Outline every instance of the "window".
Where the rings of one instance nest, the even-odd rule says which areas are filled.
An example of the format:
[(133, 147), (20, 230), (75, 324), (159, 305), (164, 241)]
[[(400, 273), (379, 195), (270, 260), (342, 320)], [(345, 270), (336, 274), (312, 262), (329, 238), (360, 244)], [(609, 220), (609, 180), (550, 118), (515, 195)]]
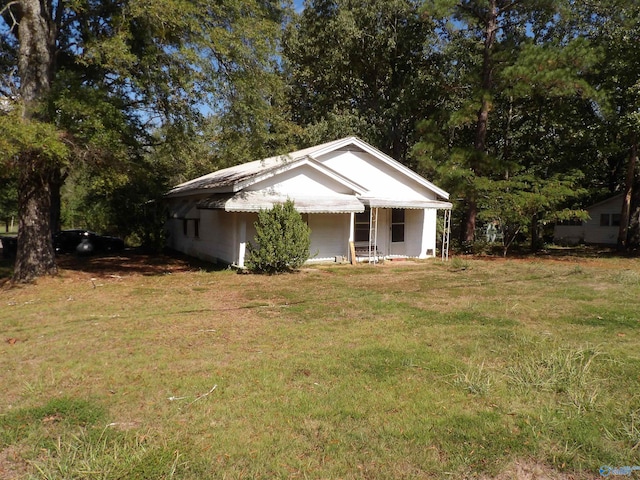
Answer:
[(395, 243), (404, 242), (405, 224), (405, 209), (392, 209), (391, 228), (391, 241)]
[(199, 219), (194, 219), (194, 236), (195, 238), (199, 238)]
[(604, 213), (600, 215), (600, 227), (616, 227), (620, 226), (621, 220), (621, 214), (612, 214)]
[(365, 211), (361, 213), (355, 213), (355, 219), (354, 240), (357, 242), (369, 242), (370, 226), (370, 208), (365, 206)]
[(611, 226), (614, 226), (619, 227), (621, 222), (621, 215), (619, 214), (612, 214), (611, 217)]
[(184, 236), (187, 236), (188, 234), (188, 221), (187, 219), (183, 219), (183, 232)]

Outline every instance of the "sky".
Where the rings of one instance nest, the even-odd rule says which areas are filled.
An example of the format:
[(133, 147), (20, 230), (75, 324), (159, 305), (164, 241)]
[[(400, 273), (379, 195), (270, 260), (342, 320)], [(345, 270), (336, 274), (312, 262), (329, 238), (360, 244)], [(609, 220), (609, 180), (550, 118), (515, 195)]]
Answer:
[(304, 0), (294, 0), (294, 7), (297, 13), (303, 10), (303, 6)]

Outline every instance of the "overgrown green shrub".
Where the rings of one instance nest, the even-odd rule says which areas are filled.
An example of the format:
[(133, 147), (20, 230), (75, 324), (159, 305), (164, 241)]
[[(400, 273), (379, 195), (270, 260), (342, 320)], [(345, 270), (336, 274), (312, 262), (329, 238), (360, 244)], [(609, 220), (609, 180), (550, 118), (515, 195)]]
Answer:
[(295, 210), (293, 201), (288, 200), (283, 204), (275, 204), (271, 210), (261, 210), (258, 214), (258, 219), (255, 223), (256, 234), (254, 238), (255, 244), (248, 245), (248, 254), (245, 264), (250, 271), (261, 273), (279, 273), (297, 269), (310, 257), (310, 230), (299, 213)]

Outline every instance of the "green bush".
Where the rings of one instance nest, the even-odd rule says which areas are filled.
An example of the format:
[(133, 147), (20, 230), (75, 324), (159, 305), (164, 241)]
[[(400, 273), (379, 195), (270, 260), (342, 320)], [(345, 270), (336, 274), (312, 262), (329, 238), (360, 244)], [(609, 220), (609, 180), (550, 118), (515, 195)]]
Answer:
[(258, 219), (255, 223), (256, 233), (254, 238), (255, 244), (248, 245), (248, 253), (246, 261), (246, 265), (249, 270), (259, 273), (279, 273), (297, 269), (310, 257), (310, 230), (299, 213), (295, 210), (293, 201), (288, 200), (283, 204), (275, 204), (271, 210), (261, 210), (258, 214)]

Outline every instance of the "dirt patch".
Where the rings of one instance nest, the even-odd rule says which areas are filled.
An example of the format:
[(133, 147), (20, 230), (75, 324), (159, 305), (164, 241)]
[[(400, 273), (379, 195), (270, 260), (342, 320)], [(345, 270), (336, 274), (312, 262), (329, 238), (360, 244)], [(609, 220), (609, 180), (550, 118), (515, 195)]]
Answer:
[(572, 473), (560, 472), (547, 465), (527, 460), (516, 460), (509, 465), (503, 472), (494, 477), (487, 477), (485, 476), (479, 477), (479, 480), (593, 480), (601, 477), (595, 474), (587, 472)]
[(29, 464), (22, 458), (17, 450), (14, 446), (10, 446), (0, 451), (0, 480), (12, 480), (25, 477), (29, 472)]

